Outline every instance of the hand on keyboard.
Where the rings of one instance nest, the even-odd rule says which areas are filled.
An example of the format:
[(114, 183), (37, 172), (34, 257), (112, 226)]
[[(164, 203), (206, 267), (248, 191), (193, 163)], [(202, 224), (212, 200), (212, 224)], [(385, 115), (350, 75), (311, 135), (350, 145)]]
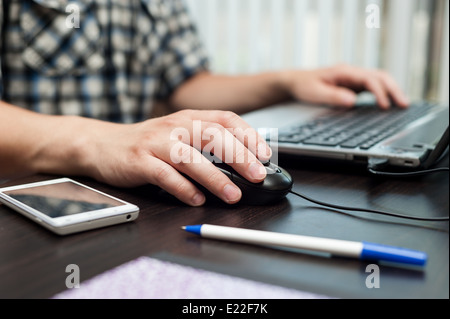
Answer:
[(408, 107), (409, 101), (392, 77), (387, 73), (381, 70), (365, 69), (347, 65), (339, 65), (327, 68), (308, 71), (286, 71), (283, 77), (285, 85), (292, 96), (299, 100), (312, 103), (334, 105), (348, 107), (354, 107), (357, 97), (356, 92), (369, 91), (374, 94), (381, 109), (389, 109), (392, 100), (396, 105), (402, 108)]

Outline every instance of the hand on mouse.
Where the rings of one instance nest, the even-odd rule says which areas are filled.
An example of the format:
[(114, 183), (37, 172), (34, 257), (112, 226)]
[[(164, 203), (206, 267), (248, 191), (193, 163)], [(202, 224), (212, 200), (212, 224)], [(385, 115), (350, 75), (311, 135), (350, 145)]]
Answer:
[(356, 92), (368, 90), (374, 94), (381, 109), (386, 109), (390, 107), (390, 98), (400, 107), (407, 107), (409, 103), (408, 100), (393, 78), (385, 71), (373, 69), (367, 69), (346, 65), (337, 65), (337, 66), (307, 71), (284, 71), (283, 78), (284, 85), (294, 98), (304, 101), (314, 103), (336, 105), (346, 107), (352, 107), (356, 101)]
[[(1, 113), (8, 119), (0, 128), (0, 177), (12, 177), (18, 175), (41, 173), (64, 175), (88, 176), (109, 184), (122, 187), (133, 187), (151, 183), (159, 186), (189, 205), (203, 205), (205, 196), (184, 176), (188, 176), (228, 203), (237, 203), (241, 197), (241, 190), (223, 173), (202, 154), (210, 155), (211, 151), (224, 162), (230, 165), (242, 176), (251, 182), (262, 182), (266, 176), (266, 170), (259, 160), (266, 161), (271, 158), (271, 151), (264, 139), (240, 117), (232, 112), (218, 111), (197, 111), (187, 110), (135, 124), (118, 124), (75, 116), (56, 116), (40, 114), (0, 102)], [(179, 132), (183, 137), (181, 142)]]
[[(91, 140), (89, 159), (91, 169), (90, 174), (99, 180), (113, 185), (130, 187), (150, 183), (160, 187), (187, 204), (195, 206), (202, 205), (205, 200), (204, 195), (187, 179), (180, 172), (184, 173), (201, 184), (221, 199), (230, 204), (238, 202), (242, 195), (240, 189), (231, 182), (229, 178), (217, 169), (200, 151), (208, 147), (212, 135), (216, 140), (219, 135), (223, 138), (214, 150), (214, 154), (232, 167), (240, 174), (251, 182), (261, 182), (266, 176), (266, 170), (258, 159), (267, 161), (271, 155), (271, 150), (261, 136), (242, 119), (234, 113), (219, 111), (199, 111), (185, 110), (163, 117), (149, 120), (141, 123), (128, 125), (105, 123), (91, 127), (97, 132), (88, 134), (96, 137)], [(178, 133), (189, 134), (188, 140), (179, 141)], [(245, 131), (245, 136), (232, 134), (233, 130)], [(197, 145), (199, 141), (194, 134), (201, 134), (203, 140)], [(195, 120), (202, 128), (192, 126)], [(249, 143), (252, 139), (257, 143)]]

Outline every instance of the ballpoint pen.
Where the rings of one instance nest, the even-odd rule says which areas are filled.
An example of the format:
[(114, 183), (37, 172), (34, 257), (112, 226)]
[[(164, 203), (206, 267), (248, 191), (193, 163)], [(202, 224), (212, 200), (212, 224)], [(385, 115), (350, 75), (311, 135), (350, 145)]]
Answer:
[(191, 225), (182, 227), (185, 231), (196, 234), (203, 237), (208, 238), (251, 244), (288, 247), (321, 252), (329, 253), (333, 255), (368, 260), (375, 260), (402, 263), (422, 266), (426, 264), (427, 256), (424, 252), (397, 247), (373, 243), (342, 240), (287, 234), (222, 226), (204, 224), (202, 225)]

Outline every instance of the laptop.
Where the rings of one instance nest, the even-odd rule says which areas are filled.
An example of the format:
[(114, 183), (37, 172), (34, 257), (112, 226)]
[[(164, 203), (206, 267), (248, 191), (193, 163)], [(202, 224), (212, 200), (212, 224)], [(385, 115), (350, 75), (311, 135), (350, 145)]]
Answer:
[(353, 109), (346, 109), (329, 106), (309, 105), (296, 102), (288, 104), (276, 105), (248, 113), (242, 116), (248, 123), (264, 135), (276, 154), (285, 155), (304, 156), (316, 158), (341, 160), (358, 163), (378, 162), (383, 163), (383, 167), (400, 168), (406, 168), (411, 171), (431, 167), (448, 149), (449, 106), (427, 101), (419, 101), (412, 103), (408, 109), (402, 109), (394, 106), (386, 112), (377, 107), (373, 95), (363, 94)]

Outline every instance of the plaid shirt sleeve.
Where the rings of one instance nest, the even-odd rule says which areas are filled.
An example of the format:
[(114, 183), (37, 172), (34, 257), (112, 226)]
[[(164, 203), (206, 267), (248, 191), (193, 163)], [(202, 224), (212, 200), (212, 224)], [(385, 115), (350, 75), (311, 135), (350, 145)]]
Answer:
[[(146, 0), (146, 6), (149, 11), (151, 16), (157, 17), (156, 28), (156, 32), (165, 33), (159, 49), (162, 54), (161, 64), (163, 65), (161, 83), (158, 94), (159, 98), (166, 98), (183, 82), (188, 78), (196, 73), (207, 64), (206, 57), (202, 45), (198, 39), (196, 30), (189, 17), (183, 2), (179, 0), (172, 0), (172, 5), (167, 7), (154, 5), (154, 1)], [(153, 53), (151, 41), (149, 51)]]
[(71, 0), (70, 4), (75, 4), (80, 14), (80, 26), (71, 27), (70, 11), (66, 12), (68, 0), (32, 0), (28, 1), (10, 0), (7, 25), (1, 30), (3, 34), (1, 58), (1, 98), (9, 103), (42, 113), (83, 116), (118, 122), (134, 122), (145, 120), (149, 115), (155, 100), (168, 98), (179, 85), (195, 74), (208, 69), (208, 60), (182, 0), (144, 0), (134, 1), (112, 0)]

